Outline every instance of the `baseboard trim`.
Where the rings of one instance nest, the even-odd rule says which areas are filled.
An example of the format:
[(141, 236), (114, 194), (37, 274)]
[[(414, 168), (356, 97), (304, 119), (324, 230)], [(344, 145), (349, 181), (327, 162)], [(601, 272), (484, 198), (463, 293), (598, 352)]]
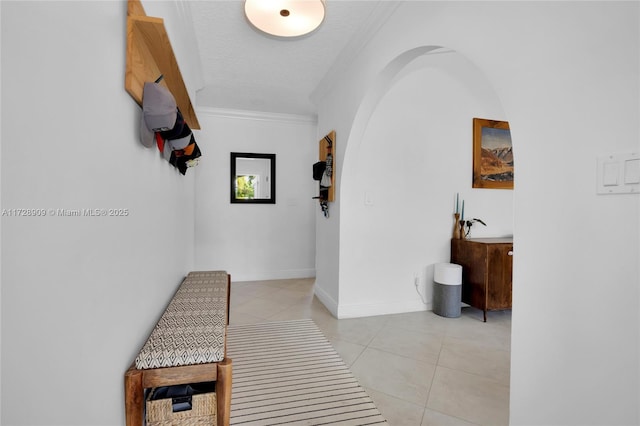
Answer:
[(339, 319), (364, 317), (382, 315), (396, 314), (421, 311), (428, 311), (432, 310), (432, 306), (431, 302), (426, 305), (420, 301), (400, 301), (396, 302), (365, 303), (349, 304), (339, 304), (337, 308), (337, 313), (336, 317)]
[(267, 271), (252, 273), (235, 273), (230, 270), (231, 277), (233, 282), (256, 281), (286, 279), (309, 278), (315, 277), (316, 273), (316, 269), (299, 269), (295, 270), (289, 270)]
[(334, 317), (338, 318), (338, 303), (325, 291), (321, 288), (316, 285), (314, 287), (314, 294), (323, 304), (330, 312)]
[(338, 319), (354, 318), (403, 313), (432, 310), (432, 303), (425, 304), (420, 301), (408, 301), (372, 303), (342, 304), (339, 303), (325, 291), (321, 288), (315, 285), (314, 290), (315, 296), (319, 299), (332, 315)]

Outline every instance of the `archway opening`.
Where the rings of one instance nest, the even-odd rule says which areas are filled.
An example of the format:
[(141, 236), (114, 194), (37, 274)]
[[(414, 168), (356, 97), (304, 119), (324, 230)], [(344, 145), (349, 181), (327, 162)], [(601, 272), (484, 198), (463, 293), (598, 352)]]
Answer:
[(480, 70), (462, 55), (452, 50), (436, 46), (424, 46), (402, 53), (387, 65), (362, 100), (349, 135), (341, 176), (339, 317), (352, 317), (426, 310), (432, 309), (433, 264), (449, 261), (450, 241), (452, 235), (454, 199), (457, 193), (464, 200), (467, 217), (480, 218), (487, 225), (473, 227), (471, 237), (508, 236), (513, 235), (513, 190), (472, 189), (472, 119), (477, 117), (508, 121), (498, 97)]

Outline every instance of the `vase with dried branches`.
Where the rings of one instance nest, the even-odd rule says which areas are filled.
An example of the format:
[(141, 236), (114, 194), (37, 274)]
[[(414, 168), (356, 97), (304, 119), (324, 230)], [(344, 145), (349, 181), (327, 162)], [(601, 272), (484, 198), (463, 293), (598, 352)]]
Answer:
[(476, 218), (472, 218), (472, 219), (464, 221), (465, 220), (461, 220), (461, 238), (466, 238), (468, 237), (472, 227), (474, 223), (479, 223), (483, 225), (483, 226), (487, 226), (485, 222), (480, 219)]

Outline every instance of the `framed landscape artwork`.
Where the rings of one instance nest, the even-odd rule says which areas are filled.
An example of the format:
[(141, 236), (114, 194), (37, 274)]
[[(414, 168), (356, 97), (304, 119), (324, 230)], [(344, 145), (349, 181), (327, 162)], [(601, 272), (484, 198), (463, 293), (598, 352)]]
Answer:
[(477, 118), (473, 118), (473, 188), (513, 189), (514, 179), (514, 165), (509, 122)]

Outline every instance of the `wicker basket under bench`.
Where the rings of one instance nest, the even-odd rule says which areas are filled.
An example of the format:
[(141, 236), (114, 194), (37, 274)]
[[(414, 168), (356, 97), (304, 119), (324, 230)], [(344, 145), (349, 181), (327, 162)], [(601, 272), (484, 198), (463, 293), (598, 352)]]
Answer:
[[(215, 382), (215, 407), (213, 415), (218, 426), (229, 426), (232, 376), (232, 360), (226, 357), (226, 328), (229, 316), (230, 277), (225, 271), (199, 271), (189, 273), (183, 281), (134, 362), (125, 374), (125, 413), (127, 426), (140, 426), (144, 424), (145, 389), (177, 385), (208, 382)], [(184, 424), (192, 424), (185, 420)]]

